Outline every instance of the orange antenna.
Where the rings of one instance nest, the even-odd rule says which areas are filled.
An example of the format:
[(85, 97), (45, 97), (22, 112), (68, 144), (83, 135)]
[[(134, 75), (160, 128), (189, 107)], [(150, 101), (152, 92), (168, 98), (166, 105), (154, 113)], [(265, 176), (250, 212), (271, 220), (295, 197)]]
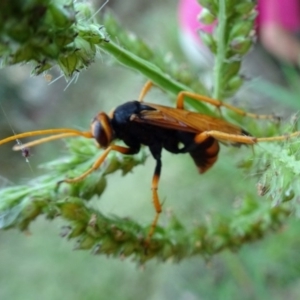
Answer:
[(93, 136), (91, 132), (83, 132), (75, 129), (65, 128), (59, 128), (55, 129), (50, 129), (34, 131), (17, 134), (13, 136), (0, 140), (0, 145), (4, 144), (17, 139), (34, 136), (47, 134), (51, 134), (52, 136), (41, 138), (37, 140), (20, 145), (16, 145), (12, 148), (15, 150), (22, 150), (22, 148), (35, 146), (43, 143), (67, 137), (82, 136), (88, 138), (93, 138)]

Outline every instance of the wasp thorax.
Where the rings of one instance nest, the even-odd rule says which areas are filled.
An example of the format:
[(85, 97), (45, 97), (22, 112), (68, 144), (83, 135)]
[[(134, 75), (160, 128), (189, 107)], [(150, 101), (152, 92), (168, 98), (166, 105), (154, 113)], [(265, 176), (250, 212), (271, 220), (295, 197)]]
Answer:
[(111, 142), (113, 138), (113, 133), (111, 125), (110, 119), (105, 113), (101, 112), (92, 120), (91, 125), (91, 132), (93, 136), (99, 145), (104, 148), (108, 147)]

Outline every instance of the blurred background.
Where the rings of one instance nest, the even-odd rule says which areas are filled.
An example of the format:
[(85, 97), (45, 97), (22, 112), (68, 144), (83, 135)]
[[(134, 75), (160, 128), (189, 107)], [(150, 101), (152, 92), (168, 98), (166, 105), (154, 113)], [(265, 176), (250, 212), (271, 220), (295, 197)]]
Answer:
[[(32, 224), (28, 235), (12, 230), (0, 233), (0, 299), (66, 299), (180, 299), (185, 300), (206, 299), (295, 299), (300, 296), (300, 286), (299, 282), (300, 262), (298, 251), (300, 244), (299, 234), (300, 224), (294, 220), (279, 233), (271, 234), (265, 240), (243, 247), (238, 253), (224, 252), (207, 262), (199, 257), (185, 260), (178, 264), (172, 262), (162, 263), (151, 261), (143, 269), (128, 259), (124, 261), (103, 256), (97, 257), (86, 251), (72, 251), (74, 245), (59, 236), (63, 223), (58, 220), (51, 222), (40, 218)], [(86, 71), (81, 72), (77, 82), (70, 85), (62, 78), (49, 85), (49, 77), (30, 77), (30, 67), (25, 65), (7, 68), (0, 71), (0, 138), (26, 131), (56, 127), (73, 127), (88, 130), (91, 118), (100, 110), (108, 112), (114, 107), (128, 100), (136, 99), (146, 79), (135, 72), (112, 63), (108, 57), (100, 54), (95, 63)], [(215, 167), (204, 176), (199, 175), (190, 157), (163, 153), (163, 168), (159, 194), (164, 201), (164, 211), (161, 218), (162, 225), (167, 219), (166, 210), (172, 210), (188, 226), (202, 218), (208, 218), (221, 211), (229, 214), (238, 197), (255, 188), (255, 181), (246, 177), (230, 158), (234, 156), (246, 157), (252, 149), (234, 149), (222, 147), (219, 160)], [(177, 5), (171, 0), (140, 1), (136, 0), (111, 1), (106, 6), (111, 8), (125, 26), (147, 42), (150, 46), (163, 52), (171, 51), (178, 61), (186, 61), (178, 42)], [(150, 222), (153, 217), (150, 186), (155, 161), (149, 157), (145, 165), (137, 167), (132, 174), (122, 177), (119, 173), (109, 176), (107, 189), (99, 201), (99, 208), (106, 213), (133, 218), (141, 222)], [(11, 151), (12, 144), (0, 146), (0, 188), (19, 183), (25, 183), (44, 172), (38, 165), (63, 155), (66, 147), (63, 140), (32, 148), (29, 163), (18, 153)], [(160, 91), (154, 89), (146, 99), (169, 104), (167, 97)], [(61, 75), (54, 69), (50, 73), (54, 79)], [(127, 201), (120, 203), (120, 195), (126, 195)], [(94, 5), (101, 7), (100, 1)]]

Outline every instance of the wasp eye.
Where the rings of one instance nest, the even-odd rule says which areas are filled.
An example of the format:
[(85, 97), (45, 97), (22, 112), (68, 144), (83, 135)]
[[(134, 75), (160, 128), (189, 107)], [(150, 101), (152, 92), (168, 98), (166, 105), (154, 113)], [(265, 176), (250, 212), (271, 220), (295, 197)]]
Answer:
[(100, 113), (92, 120), (91, 125), (91, 131), (95, 139), (99, 145), (101, 147), (106, 148), (111, 143), (112, 139), (112, 129), (110, 120), (108, 116), (104, 113)]

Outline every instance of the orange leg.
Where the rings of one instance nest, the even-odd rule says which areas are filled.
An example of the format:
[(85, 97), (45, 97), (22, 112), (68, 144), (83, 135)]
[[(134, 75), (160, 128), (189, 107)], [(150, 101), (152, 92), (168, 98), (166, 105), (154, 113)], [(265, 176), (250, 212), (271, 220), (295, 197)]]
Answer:
[(143, 102), (143, 100), (147, 94), (154, 85), (152, 81), (147, 81), (145, 85), (143, 87), (141, 92), (140, 93), (138, 100), (141, 102)]
[(194, 138), (195, 143), (199, 144), (205, 141), (208, 137), (212, 137), (220, 141), (231, 142), (245, 144), (253, 144), (257, 143), (258, 138), (250, 136), (246, 136), (242, 135), (225, 133), (220, 131), (213, 130), (211, 131), (205, 131), (197, 135), (196, 134), (195, 140)]
[(159, 200), (158, 194), (157, 192), (158, 188), (159, 176), (160, 175), (154, 174), (152, 182), (152, 199), (154, 208), (156, 213), (154, 219), (151, 224), (151, 226), (146, 239), (146, 244), (149, 244), (150, 241), (152, 236), (153, 236), (160, 214), (162, 211), (162, 206)]
[(212, 137), (219, 141), (232, 142), (244, 144), (248, 144), (252, 145), (261, 142), (283, 141), (291, 138), (300, 136), (300, 131), (295, 132), (290, 134), (272, 137), (264, 137), (258, 138), (250, 136), (238, 135), (234, 134), (230, 134), (219, 131), (211, 130), (213, 131), (205, 131), (197, 135), (196, 136), (194, 140), (196, 144), (204, 142), (208, 137)]
[[(278, 136), (274, 137), (267, 137), (257, 138), (249, 136), (237, 135), (225, 133), (218, 131), (207, 131), (203, 132), (196, 136), (195, 141), (197, 143), (203, 142), (206, 138), (210, 136), (216, 138), (217, 140), (241, 143), (242, 144), (255, 144), (259, 142), (284, 141), (291, 138), (300, 136), (300, 131), (295, 132), (291, 134)], [(272, 119), (278, 120), (279, 118), (274, 115), (262, 115), (250, 113), (244, 111), (236, 107), (218, 100), (202, 95), (187, 91), (183, 91), (178, 94), (176, 104), (176, 108), (180, 109), (184, 109), (184, 98), (187, 97), (191, 98), (197, 101), (208, 103), (218, 108), (224, 107), (235, 112), (240, 115), (250, 117), (256, 119)], [(150, 80), (144, 86), (141, 92), (139, 97), (139, 101), (143, 101), (143, 99), (149, 91), (154, 85)]]
[(63, 180), (58, 182), (58, 184), (60, 184), (64, 182), (69, 183), (73, 183), (81, 181), (94, 171), (98, 169), (104, 161), (110, 151), (114, 150), (124, 154), (131, 154), (136, 151), (134, 151), (130, 148), (128, 148), (116, 145), (112, 145), (108, 147), (107, 147), (102, 154), (96, 161), (92, 166), (92, 167), (79, 176), (74, 178), (69, 179), (65, 179)]
[[(226, 107), (226, 108), (235, 112), (240, 115), (250, 117), (256, 119), (267, 119), (278, 120), (279, 118), (274, 115), (262, 115), (251, 113), (246, 112), (243, 110), (229, 104), (223, 102), (219, 100), (211, 98), (210, 97), (191, 92), (187, 91), (182, 91), (178, 94), (176, 104), (176, 108), (180, 109), (184, 109), (184, 98), (187, 97), (191, 98), (197, 101), (208, 103), (214, 106), (215, 106), (219, 111), (221, 107)], [(143, 100), (146, 95), (154, 85), (152, 81), (148, 81), (144, 86), (139, 96), (139, 101), (143, 103)]]
[(202, 95), (186, 91), (183, 91), (178, 94), (176, 104), (176, 108), (180, 109), (184, 109), (184, 97), (188, 97), (193, 99), (197, 101), (208, 103), (218, 108), (219, 109), (222, 107), (226, 107), (226, 108), (235, 112), (240, 115), (250, 117), (256, 119), (278, 119), (276, 116), (272, 115), (260, 115), (246, 112), (236, 107), (218, 100)]
[[(152, 188), (151, 186), (152, 192), (152, 199), (154, 208), (156, 213), (154, 219), (151, 224), (145, 243), (147, 245), (148, 245), (155, 231), (158, 222), (159, 216), (162, 211), (162, 206), (159, 199), (158, 193), (157, 193), (161, 170), (162, 164), (160, 154), (160, 149), (158, 154), (158, 151), (157, 153), (153, 155), (156, 160), (156, 164), (153, 177), (152, 180)], [(152, 154), (154, 153), (151, 150)]]
[(270, 137), (264, 137), (258, 138), (257, 137), (256, 142), (267, 142), (278, 141), (282, 141), (287, 140), (291, 138), (298, 137), (300, 136), (300, 131), (296, 131), (296, 132), (290, 134), (278, 136)]

